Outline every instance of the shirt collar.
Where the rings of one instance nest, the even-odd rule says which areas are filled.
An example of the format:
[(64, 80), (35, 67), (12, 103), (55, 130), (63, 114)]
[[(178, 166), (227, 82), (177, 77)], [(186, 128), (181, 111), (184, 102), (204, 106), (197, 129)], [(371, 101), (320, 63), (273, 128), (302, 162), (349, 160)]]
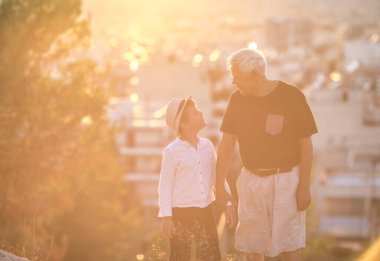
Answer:
[[(178, 137), (176, 138), (179, 143), (189, 148), (192, 148), (191, 144), (186, 140), (182, 140), (182, 139)], [(197, 148), (200, 144), (201, 139), (198, 137), (197, 136), (197, 140), (198, 144), (197, 142)]]

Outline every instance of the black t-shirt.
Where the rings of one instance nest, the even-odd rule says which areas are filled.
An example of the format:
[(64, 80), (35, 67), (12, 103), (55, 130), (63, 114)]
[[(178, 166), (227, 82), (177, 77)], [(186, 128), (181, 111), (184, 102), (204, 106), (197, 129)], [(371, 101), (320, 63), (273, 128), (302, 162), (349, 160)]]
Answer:
[(261, 97), (251, 95), (245, 96), (241, 94), (239, 90), (235, 91), (231, 96), (220, 128), (222, 132), (236, 135), (239, 143), (241, 158), (244, 166), (249, 169), (266, 168), (291, 167), (297, 165), (300, 161), (300, 154), (299, 150), (298, 139), (308, 137), (318, 132), (312, 113), (307, 103), (304, 95), (300, 90), (295, 87), (280, 81), (275, 89), (268, 95)]

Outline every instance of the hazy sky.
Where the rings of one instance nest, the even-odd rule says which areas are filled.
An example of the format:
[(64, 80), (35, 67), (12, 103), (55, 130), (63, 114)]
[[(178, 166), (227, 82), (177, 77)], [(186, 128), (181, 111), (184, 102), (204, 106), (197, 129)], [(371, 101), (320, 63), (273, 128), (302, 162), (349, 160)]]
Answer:
[(380, 0), (223, 0), (130, 0), (84, 0), (84, 10), (89, 11), (92, 17), (93, 31), (95, 37), (99, 34), (105, 34), (104, 30), (115, 30), (116, 34), (121, 31), (125, 31), (132, 26), (136, 26), (142, 31), (151, 33), (160, 32), (165, 32), (165, 30), (156, 30), (166, 26), (165, 21), (175, 18), (176, 19), (182, 18), (191, 21), (201, 17), (233, 17), (237, 22), (245, 20), (261, 23), (267, 17), (280, 15), (285, 16), (302, 16), (314, 19), (318, 22), (330, 21), (345, 22), (365, 22), (367, 21), (379, 23), (380, 11)]

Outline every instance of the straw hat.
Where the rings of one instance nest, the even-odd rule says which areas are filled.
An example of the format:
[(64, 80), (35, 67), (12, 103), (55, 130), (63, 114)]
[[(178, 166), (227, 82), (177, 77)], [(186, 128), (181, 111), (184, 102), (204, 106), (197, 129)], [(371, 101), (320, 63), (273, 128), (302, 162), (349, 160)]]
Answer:
[(174, 98), (168, 103), (166, 111), (166, 122), (169, 127), (174, 131), (177, 136), (179, 135), (179, 127), (182, 116), (187, 103), (191, 99), (192, 95), (190, 95), (185, 99), (181, 99), (176, 97)]

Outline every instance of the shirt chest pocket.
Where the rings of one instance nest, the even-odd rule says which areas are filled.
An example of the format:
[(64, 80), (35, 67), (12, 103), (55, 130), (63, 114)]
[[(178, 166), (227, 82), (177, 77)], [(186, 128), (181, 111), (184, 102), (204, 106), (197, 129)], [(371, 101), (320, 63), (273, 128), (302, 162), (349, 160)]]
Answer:
[(284, 115), (272, 114), (268, 114), (266, 118), (265, 128), (265, 132), (273, 136), (280, 134), (283, 130), (284, 124), (284, 119), (285, 119)]

